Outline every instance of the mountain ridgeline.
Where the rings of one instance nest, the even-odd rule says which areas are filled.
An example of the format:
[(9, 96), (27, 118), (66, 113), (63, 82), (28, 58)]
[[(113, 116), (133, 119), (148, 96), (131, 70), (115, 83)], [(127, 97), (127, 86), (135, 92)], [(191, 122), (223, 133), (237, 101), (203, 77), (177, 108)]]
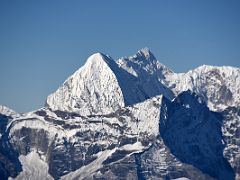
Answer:
[(159, 62), (147, 47), (138, 51), (135, 55), (115, 60), (109, 56), (101, 53), (96, 53), (89, 57), (84, 65), (72, 75), (54, 92), (47, 97), (44, 107), (28, 113), (19, 114), (3, 106), (0, 107), (0, 179), (102, 179), (142, 179), (186, 179), (203, 180), (207, 179), (232, 180), (240, 180), (240, 69), (226, 66), (220, 67), (204, 65), (185, 73), (175, 73)]

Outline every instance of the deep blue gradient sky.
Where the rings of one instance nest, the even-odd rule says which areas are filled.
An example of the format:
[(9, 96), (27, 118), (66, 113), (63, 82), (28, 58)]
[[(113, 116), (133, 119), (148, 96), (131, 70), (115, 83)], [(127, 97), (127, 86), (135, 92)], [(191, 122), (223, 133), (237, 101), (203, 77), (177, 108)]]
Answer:
[(81, 66), (90, 55), (95, 52), (102, 52), (110, 55), (116, 59), (122, 56), (132, 55), (138, 50), (146, 46), (150, 48), (157, 58), (164, 64), (177, 72), (184, 72), (203, 64), (240, 66), (240, 0), (234, 0), (153, 0), (137, 1), (91, 0), (72, 1), (52, 0), (31, 1), (27, 0), (0, 0), (0, 103), (20, 112), (26, 112), (43, 106), (46, 97), (58, 88), (65, 79)]

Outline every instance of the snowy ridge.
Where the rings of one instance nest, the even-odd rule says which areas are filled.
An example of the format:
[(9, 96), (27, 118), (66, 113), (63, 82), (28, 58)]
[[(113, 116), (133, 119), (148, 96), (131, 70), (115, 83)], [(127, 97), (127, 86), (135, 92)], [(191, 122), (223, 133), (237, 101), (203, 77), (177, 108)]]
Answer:
[(11, 109), (5, 106), (1, 105), (0, 106), (0, 114), (13, 117), (14, 115), (14, 117), (20, 115), (18, 113)]
[(148, 48), (140, 49), (134, 56), (121, 58), (115, 62), (111, 57), (100, 53), (97, 53), (89, 57), (85, 65), (68, 78), (60, 88), (54, 93), (49, 96), (46, 101), (46, 106), (56, 110), (76, 112), (82, 115), (101, 114), (107, 114), (127, 105), (131, 105), (161, 94), (171, 100), (180, 93), (187, 90), (190, 90), (196, 93), (206, 101), (210, 109), (216, 111), (221, 111), (230, 106), (240, 106), (240, 91), (238, 87), (240, 86), (240, 69), (226, 66), (220, 67), (203, 65), (186, 73), (175, 73), (159, 62)]
[[(59, 121), (59, 118), (57, 114), (44, 108), (26, 114), (20, 118), (16, 118), (8, 124), (7, 129), (9, 129), (9, 136), (14, 138), (14, 133), (19, 130), (23, 128), (27, 128), (47, 131), (49, 139), (53, 139), (56, 135), (60, 138), (64, 138), (69, 139), (74, 138), (75, 134), (80, 131), (84, 132), (90, 129), (90, 130), (95, 131), (100, 130), (103, 128), (109, 132), (107, 133), (119, 133), (112, 130), (112, 126), (106, 126), (103, 124), (117, 124), (120, 126), (127, 126), (126, 130), (126, 134), (131, 134), (137, 136), (141, 133), (145, 133), (149, 135), (157, 136), (159, 132), (159, 128), (158, 126), (160, 114), (160, 108), (162, 100), (162, 96), (157, 96), (140, 103), (120, 109), (115, 113), (105, 115), (89, 117), (81, 117), (77, 116), (64, 120), (63, 118), (64, 123), (72, 126), (80, 124), (81, 129), (77, 128), (72, 128), (68, 129), (64, 128), (60, 125), (57, 124), (53, 121)], [(39, 110), (46, 115), (42, 116), (38, 115)], [(101, 126), (96, 123), (91, 122), (100, 122)], [(46, 121), (50, 118), (53, 122)], [(118, 118), (121, 117), (121, 119)]]
[(232, 67), (226, 66), (219, 67), (215, 66), (210, 66), (204, 65), (197, 68), (186, 73), (170, 74), (166, 76), (167, 82), (168, 87), (172, 89), (176, 94), (178, 94), (189, 89), (190, 90), (196, 93), (200, 96), (204, 98), (207, 103), (209, 108), (214, 111), (221, 111), (230, 106), (234, 107), (235, 106), (240, 106), (240, 69)]
[[(190, 90), (194, 92), (198, 95), (202, 97), (207, 104), (210, 109), (214, 111), (221, 111), (225, 109), (230, 106), (234, 107), (236, 106), (240, 106), (240, 69), (238, 68), (227, 66), (221, 66), (223, 67), (204, 65), (199, 67), (186, 73), (175, 73), (171, 70), (162, 64), (155, 58), (153, 54), (148, 48), (140, 49), (135, 55), (129, 57), (125, 57), (117, 60), (118, 65), (125, 70), (134, 76), (140, 79), (140, 84), (145, 84), (146, 87), (150, 87), (149, 83), (152, 84), (158, 84), (160, 91), (163, 95), (169, 99), (172, 99), (182, 92), (185, 91)], [(173, 94), (169, 93), (169, 89)]]

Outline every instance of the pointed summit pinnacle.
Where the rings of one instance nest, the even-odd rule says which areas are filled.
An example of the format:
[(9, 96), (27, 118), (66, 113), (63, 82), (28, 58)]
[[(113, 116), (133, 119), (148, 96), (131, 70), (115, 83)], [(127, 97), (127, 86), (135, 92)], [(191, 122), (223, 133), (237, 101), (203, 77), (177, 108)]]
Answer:
[(137, 52), (140, 54), (141, 54), (145, 56), (150, 56), (152, 53), (148, 47), (146, 47), (141, 49)]
[(86, 64), (99, 63), (99, 61), (109, 61), (109, 59), (113, 59), (111, 57), (102, 53), (98, 52), (99, 53), (95, 53), (88, 58), (86, 62)]
[(133, 56), (133, 58), (141, 61), (145, 62), (147, 61), (145, 60), (150, 61), (156, 60), (156, 59), (152, 52), (151, 52), (149, 48), (145, 47), (145, 48), (139, 50), (135, 56)]

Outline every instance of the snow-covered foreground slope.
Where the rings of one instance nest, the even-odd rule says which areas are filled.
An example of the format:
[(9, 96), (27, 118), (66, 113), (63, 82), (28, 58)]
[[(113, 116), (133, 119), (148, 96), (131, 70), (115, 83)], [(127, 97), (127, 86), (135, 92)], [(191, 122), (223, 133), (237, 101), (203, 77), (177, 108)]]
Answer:
[[(38, 153), (33, 150), (28, 154), (26, 156), (22, 155), (19, 158), (23, 168), (23, 171), (14, 179), (19, 180), (38, 180), (42, 179), (49, 180), (53, 180), (53, 178), (49, 175), (48, 170), (48, 166), (45, 159), (41, 159), (41, 158)], [(10, 179), (12, 179), (11, 177)]]
[(145, 48), (139, 51), (133, 56), (125, 57), (115, 61), (109, 56), (99, 53), (90, 56), (85, 65), (78, 70), (64, 82), (57, 91), (48, 96), (45, 107), (25, 114), (18, 114), (0, 105), (0, 179), (122, 179), (198, 179), (203, 180), (210, 179), (240, 179), (240, 125), (240, 109), (239, 68), (225, 67), (202, 66), (186, 73), (177, 74), (160, 63), (154, 56), (149, 49)]
[[(29, 168), (24, 166), (29, 164), (28, 159), (28, 154), (35, 151), (45, 157), (49, 169), (49, 173), (55, 178), (66, 177), (74, 177), (77, 173), (66, 174), (81, 169), (77, 172), (91, 168), (91, 172), (93, 173), (103, 166), (102, 162), (109, 159), (114, 154), (115, 157), (120, 151), (125, 153), (116, 161), (123, 159), (124, 157), (143, 150), (150, 146), (151, 142), (159, 133), (158, 122), (160, 115), (160, 108), (162, 96), (158, 96), (135, 105), (120, 109), (113, 113), (107, 115), (81, 116), (77, 114), (69, 114), (66, 112), (56, 111), (52, 111), (48, 109), (42, 109), (28, 114), (24, 117), (13, 120), (8, 126), (8, 134), (10, 143), (14, 145), (14, 150), (25, 157), (26, 156), (23, 166), (24, 173)], [(61, 120), (63, 114), (66, 118)], [(95, 162), (97, 167), (92, 167)], [(45, 172), (35, 172), (40, 174)], [(103, 159), (102, 153), (105, 154)], [(109, 161), (115, 162), (114, 159)], [(86, 172), (86, 175), (91, 175)]]

